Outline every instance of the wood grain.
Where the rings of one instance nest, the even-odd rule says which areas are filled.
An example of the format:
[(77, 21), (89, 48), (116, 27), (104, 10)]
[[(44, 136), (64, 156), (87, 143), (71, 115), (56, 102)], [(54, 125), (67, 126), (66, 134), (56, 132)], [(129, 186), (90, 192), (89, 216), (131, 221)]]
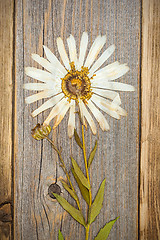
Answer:
[(3, 240), (11, 239), (11, 224), (12, 220), (11, 211), (11, 203), (12, 203), (11, 199), (12, 175), (12, 141), (12, 115), (13, 117), (12, 110), (12, 103), (13, 81), (12, 77), (13, 59), (13, 9), (14, 11), (13, 1), (9, 0), (2, 0), (0, 3), (0, 64), (0, 87), (0, 120), (1, 124), (0, 139), (1, 144), (0, 145), (0, 157), (1, 155), (0, 164), (0, 239)]
[[(85, 233), (83, 227), (78, 225), (58, 204), (48, 196), (48, 186), (55, 181), (56, 173), (56, 164), (57, 156), (47, 141), (38, 142), (33, 139), (30, 134), (30, 130), (39, 122), (43, 122), (49, 111), (48, 111), (33, 119), (30, 114), (37, 106), (40, 106), (43, 101), (27, 106), (25, 104), (24, 98), (30, 94), (26, 91), (23, 91), (23, 83), (31, 81), (24, 73), (24, 67), (31, 66), (41, 67), (31, 60), (31, 53), (37, 53), (44, 56), (42, 45), (47, 45), (59, 59), (56, 43), (56, 37), (61, 36), (64, 40), (66, 46), (66, 39), (70, 33), (74, 34), (78, 47), (80, 41), (80, 37), (83, 31), (87, 31), (89, 35), (89, 47), (98, 34), (107, 34), (107, 42), (105, 47), (115, 43), (116, 47), (115, 54), (110, 58), (109, 63), (115, 60), (128, 63), (131, 71), (120, 80), (133, 85), (137, 88), (139, 75), (138, 71), (140, 42), (139, 38), (140, 26), (140, 5), (139, 0), (131, 1), (129, 5), (127, 0), (122, 1), (118, 0), (105, 0), (101, 1), (93, 0), (57, 0), (53, 1), (49, 0), (45, 1), (33, 0), (17, 0), (16, 9), (17, 16), (16, 25), (16, 147), (15, 170), (15, 188), (14, 201), (15, 205), (14, 226), (15, 230), (14, 235), (14, 239), (57, 239), (58, 233), (60, 227), (66, 240), (78, 239), (83, 240)], [(122, 100), (122, 105), (128, 112), (128, 117), (117, 121), (106, 116), (109, 122), (111, 130), (107, 133), (103, 133), (98, 127), (98, 137), (99, 141), (98, 150), (96, 154), (96, 161), (94, 161), (90, 173), (93, 186), (93, 197), (94, 197), (101, 181), (106, 177), (107, 183), (105, 193), (103, 210), (91, 228), (90, 239), (93, 239), (99, 230), (106, 222), (120, 215), (120, 218), (114, 227), (108, 239), (137, 239), (138, 235), (137, 225), (138, 207), (138, 140), (138, 95), (137, 91), (135, 93), (121, 94)], [(76, 146), (74, 141), (68, 141), (67, 131), (66, 130), (68, 117), (65, 117), (61, 124), (54, 132), (52, 137), (55, 143), (63, 148), (63, 156), (69, 170), (70, 164), (69, 155), (73, 153), (80, 166), (84, 169), (81, 152)], [(93, 137), (89, 128), (85, 134), (87, 145), (87, 155), (92, 148), (97, 137)], [(62, 170), (58, 168), (58, 178), (64, 177)], [(74, 204), (64, 190), (63, 196)], [(77, 131), (80, 132), (79, 123), (77, 122)], [(85, 210), (85, 205), (83, 201), (82, 205)]]
[(142, 10), (142, 112), (141, 129), (142, 133), (141, 140), (141, 152), (140, 175), (140, 239), (160, 239), (160, 140), (159, 136), (160, 130), (160, 54), (159, 56), (160, 48), (160, 1), (152, 1), (146, 0), (148, 1), (143, 1)]

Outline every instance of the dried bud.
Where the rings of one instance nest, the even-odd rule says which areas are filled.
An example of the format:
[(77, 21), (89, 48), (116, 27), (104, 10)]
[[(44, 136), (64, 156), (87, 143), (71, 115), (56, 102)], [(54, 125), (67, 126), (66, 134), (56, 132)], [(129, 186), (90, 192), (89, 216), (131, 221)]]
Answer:
[(46, 125), (40, 124), (38, 123), (31, 131), (31, 133), (32, 137), (36, 139), (36, 140), (40, 140), (43, 139), (47, 136), (48, 136), (51, 130), (51, 129), (50, 125)]

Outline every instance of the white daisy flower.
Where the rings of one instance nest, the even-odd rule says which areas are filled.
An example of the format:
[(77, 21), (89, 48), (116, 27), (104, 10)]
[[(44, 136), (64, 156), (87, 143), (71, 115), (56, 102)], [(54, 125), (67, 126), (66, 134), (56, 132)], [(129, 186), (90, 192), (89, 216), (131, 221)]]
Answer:
[(41, 99), (48, 98), (48, 100), (38, 108), (31, 113), (33, 117), (50, 108), (53, 108), (43, 124), (44, 126), (48, 126), (51, 120), (57, 117), (53, 128), (57, 127), (69, 109), (68, 132), (69, 137), (72, 137), (74, 133), (75, 121), (76, 105), (79, 106), (81, 117), (84, 125), (87, 121), (91, 128), (93, 134), (96, 134), (96, 125), (90, 113), (91, 112), (99, 124), (102, 130), (105, 131), (109, 130), (108, 122), (100, 110), (119, 120), (121, 116), (126, 116), (126, 111), (120, 107), (121, 103), (120, 97), (118, 91), (134, 91), (134, 87), (130, 85), (113, 81), (119, 78), (128, 72), (129, 68), (126, 64), (121, 64), (117, 61), (100, 69), (100, 68), (113, 53), (115, 49), (115, 45), (112, 45), (103, 52), (100, 57), (96, 60), (97, 57), (106, 42), (106, 36), (99, 35), (95, 40), (92, 45), (86, 58), (86, 56), (88, 41), (88, 35), (85, 31), (82, 35), (80, 44), (79, 57), (77, 54), (75, 38), (71, 34), (67, 41), (69, 52), (69, 58), (65, 49), (64, 44), (61, 38), (57, 38), (57, 46), (63, 65), (60, 62), (52, 52), (44, 45), (44, 50), (48, 60), (36, 54), (32, 54), (32, 58), (44, 68), (45, 70), (38, 69), (33, 67), (28, 67), (24, 70), (28, 76), (39, 81), (41, 83), (28, 83), (24, 84), (24, 88), (28, 90), (41, 91), (30, 96), (25, 99), (28, 104), (32, 103)]

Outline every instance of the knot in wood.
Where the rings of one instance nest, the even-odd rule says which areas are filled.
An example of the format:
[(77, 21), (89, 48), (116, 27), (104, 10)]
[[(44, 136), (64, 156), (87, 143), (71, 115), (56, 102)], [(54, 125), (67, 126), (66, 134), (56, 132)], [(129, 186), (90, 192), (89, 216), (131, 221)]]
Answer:
[(49, 195), (52, 199), (56, 199), (53, 194), (54, 193), (58, 194), (59, 196), (61, 192), (61, 189), (59, 185), (55, 183), (53, 184), (51, 184), (48, 189), (48, 193)]

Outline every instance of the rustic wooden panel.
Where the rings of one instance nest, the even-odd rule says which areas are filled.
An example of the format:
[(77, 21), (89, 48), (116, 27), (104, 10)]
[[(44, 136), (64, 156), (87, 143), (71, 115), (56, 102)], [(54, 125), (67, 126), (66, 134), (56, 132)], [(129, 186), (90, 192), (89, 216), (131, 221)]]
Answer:
[[(35, 126), (37, 122), (42, 122), (49, 112), (46, 112), (34, 119), (31, 118), (30, 113), (37, 107), (37, 103), (30, 106), (25, 106), (24, 97), (28, 96), (28, 92), (23, 90), (23, 83), (30, 80), (24, 73), (24, 66), (38, 66), (31, 59), (31, 53), (36, 53), (43, 55), (42, 45), (45, 44), (58, 56), (56, 44), (56, 37), (61, 36), (65, 41), (71, 32), (78, 42), (83, 31), (88, 31), (90, 40), (89, 47), (98, 34), (107, 34), (107, 40), (106, 47), (114, 43), (116, 46), (115, 54), (110, 58), (109, 63), (116, 59), (122, 63), (127, 62), (130, 68), (130, 72), (122, 78), (122, 81), (134, 85), (136, 89), (138, 88), (139, 71), (138, 73), (139, 55), (140, 9), (140, 5), (139, 1), (116, 0), (112, 1), (108, 0), (101, 1), (93, 0), (57, 0), (53, 1), (25, 0), (18, 0), (16, 8), (17, 17), (16, 28), (16, 115), (16, 148), (15, 171), (15, 239), (57, 239), (58, 229), (61, 227), (66, 240), (73, 239), (84, 239), (84, 229), (71, 219), (69, 215), (64, 213), (61, 207), (47, 195), (49, 185), (54, 181), (56, 174), (56, 163), (57, 156), (47, 141), (38, 142), (33, 139), (30, 134), (30, 130)], [(137, 239), (138, 193), (137, 189), (138, 183), (138, 95), (138, 90), (134, 93), (121, 94), (122, 98), (123, 106), (128, 112), (128, 117), (118, 121), (112, 119), (107, 116), (111, 129), (108, 133), (104, 133), (98, 128), (99, 147), (96, 156), (96, 161), (92, 164), (92, 169), (90, 173), (93, 186), (93, 196), (94, 196), (101, 181), (106, 177), (107, 181), (105, 194), (103, 211), (91, 228), (90, 240), (96, 235), (99, 229), (105, 222), (120, 216), (111, 233), (109, 239)], [(70, 167), (70, 161), (68, 156), (72, 152), (79, 163), (83, 168), (82, 156), (74, 141), (68, 141), (67, 132), (67, 116), (58, 128), (54, 131), (53, 136), (55, 143), (63, 148), (63, 155), (68, 168)], [(88, 128), (86, 135), (87, 149), (88, 154), (94, 143), (95, 139)], [(58, 167), (58, 177), (64, 177), (62, 171)], [(64, 191), (63, 196), (68, 199), (68, 195)], [(80, 132), (79, 125), (77, 122), (78, 133)]]
[(160, 131), (160, 54), (159, 56), (160, 48), (160, 0), (155, 0), (151, 1), (147, 0), (148, 1), (143, 1), (142, 22), (142, 125), (141, 148), (140, 178), (141, 182), (140, 187), (140, 239), (160, 239), (160, 170), (160, 143), (159, 139)]
[(11, 223), (12, 219), (11, 214), (11, 187), (12, 173), (11, 169), (12, 161), (12, 104), (12, 93), (13, 85), (12, 78), (13, 56), (13, 1), (9, 0), (2, 0), (0, 3), (0, 64), (0, 110), (0, 121), (1, 125), (0, 136), (0, 158), (1, 156), (0, 163), (0, 239), (4, 240), (11, 239)]

